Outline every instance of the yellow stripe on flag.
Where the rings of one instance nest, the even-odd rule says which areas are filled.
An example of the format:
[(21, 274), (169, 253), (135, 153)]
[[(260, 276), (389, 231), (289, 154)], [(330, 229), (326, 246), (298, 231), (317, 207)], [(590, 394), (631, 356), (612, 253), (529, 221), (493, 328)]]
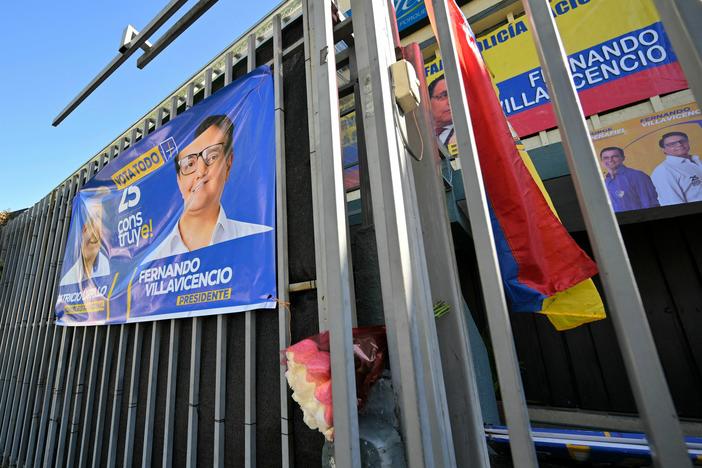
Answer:
[[(606, 318), (604, 304), (591, 278), (587, 279), (566, 290), (545, 299), (542, 305), (541, 313), (547, 316), (555, 328), (559, 331), (571, 329), (586, 323)], [(524, 163), (552, 211), (558, 217), (556, 210), (530, 157), (522, 144), (518, 141), (517, 148)]]

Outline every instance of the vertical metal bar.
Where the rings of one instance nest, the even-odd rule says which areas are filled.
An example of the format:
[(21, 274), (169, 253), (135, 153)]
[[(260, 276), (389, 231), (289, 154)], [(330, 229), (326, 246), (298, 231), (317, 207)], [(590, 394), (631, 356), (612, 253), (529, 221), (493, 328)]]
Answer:
[[(472, 350), (477, 349), (474, 343), (470, 343), (469, 326), (470, 317), (463, 313), (464, 305), (446, 201), (444, 184), (437, 174), (437, 160), (432, 157), (422, 157), (417, 159), (411, 159), (418, 209), (420, 215), (427, 267), (433, 301), (444, 300), (451, 308), (452, 312), (436, 320), (436, 325), (439, 344), (457, 466), (489, 467), (490, 463), (484, 429), (483, 414), (490, 414), (492, 410), (482, 412)], [(409, 143), (414, 149), (415, 154), (423, 150), (425, 155), (434, 155), (438, 150), (428, 105), (424, 105), (412, 112), (413, 116), (404, 116), (417, 123), (415, 133), (411, 124), (407, 126)], [(419, 70), (423, 70), (423, 58), (417, 45), (409, 50), (405, 47), (404, 56)], [(420, 96), (423, 103), (429, 102), (429, 93), (423, 88)], [(494, 400), (481, 402), (487, 407), (494, 405)]]
[[(155, 413), (157, 382), (158, 384), (159, 357), (162, 323), (157, 321), (152, 324), (151, 346), (149, 355), (150, 359), (149, 375), (147, 391), (146, 412), (143, 439), (142, 467), (146, 468), (151, 466), (153, 443), (153, 429)], [(169, 121), (173, 120), (177, 113), (177, 109), (178, 99), (176, 95), (171, 98), (171, 105), (169, 111)], [(125, 454), (125, 467), (127, 463), (127, 457)], [(162, 122), (162, 114), (160, 119)]]
[(512, 459), (526, 467), (537, 467), (537, 462), (530, 432), (529, 420), (503, 287), (489, 215), (485, 190), (482, 178), (465, 90), (459, 70), (455, 42), (450, 25), (446, 0), (432, 0), (435, 13), (450, 102), (453, 113), (462, 170), (461, 174), (465, 190), (486, 310), (491, 311), (487, 316), (505, 414), (509, 429)]
[[(46, 382), (46, 389), (40, 423), (35, 458), (37, 463), (43, 459), (46, 466), (52, 466), (55, 447), (55, 431), (60, 411), (58, 407), (63, 390), (64, 361), (68, 356), (67, 342), (73, 335), (73, 327), (61, 327), (61, 332), (54, 331), (50, 357), (50, 361)], [(70, 195), (67, 201), (62, 226), (63, 232), (56, 277), (53, 282), (52, 297), (57, 290), (60, 278), (61, 268), (71, 213), (71, 204), (75, 194), (82, 185), (90, 166), (88, 165), (79, 171), (77, 176), (74, 176)], [(60, 334), (60, 348), (56, 347)], [(52, 327), (56, 327), (54, 322)], [(50, 387), (53, 391), (49, 392)]]
[[(134, 335), (132, 357), (131, 375), (127, 411), (127, 422), (125, 430), (124, 456), (123, 463), (124, 466), (132, 466), (133, 456), (133, 449), (137, 414), (139, 391), (140, 372), (142, 359), (141, 353), (142, 349), (144, 332), (142, 323), (137, 322), (134, 327)], [(155, 130), (162, 125), (164, 110), (163, 108), (159, 108), (156, 115)], [(153, 366), (153, 361), (150, 365)]]
[[(225, 430), (226, 408), (226, 375), (227, 353), (227, 319), (226, 315), (221, 314), (217, 316), (217, 322), (215, 386), (214, 431), (213, 456), (213, 466), (222, 468), (225, 464)], [(231, 68), (232, 60), (232, 54), (230, 51), (225, 57), (225, 86), (231, 82), (231, 70), (228, 75), (226, 70)], [(206, 72), (206, 81), (205, 92), (207, 97), (211, 94), (212, 78), (212, 72), (209, 68)]]
[(116, 463), (117, 451), (117, 442), (124, 385), (124, 375), (128, 336), (129, 332), (126, 324), (119, 325), (119, 337), (116, 372), (115, 377), (115, 384), (112, 401), (112, 406), (109, 437), (109, 441), (106, 466), (110, 468), (114, 467)]
[(168, 364), (166, 399), (166, 408), (164, 428), (163, 468), (170, 468), (173, 463), (172, 447), (173, 443), (173, 431), (175, 416), (175, 406), (177, 371), (177, 358), (179, 345), (180, 329), (179, 320), (171, 320), (170, 325), (169, 357)]
[[(323, 259), (327, 302), (334, 305), (334, 316), (329, 318), (330, 345), (334, 420), (335, 431), (334, 456), (337, 467), (360, 467), (359, 435), (351, 329), (354, 305), (351, 299), (352, 279), (350, 269), (350, 253), (343, 174), (335, 57), (332, 22), (332, 2), (328, 0), (308, 2), (309, 16), (309, 31), (305, 31), (314, 41), (314, 48), (310, 49), (311, 72), (314, 77), (318, 105), (315, 109), (315, 134), (320, 144), (310, 149), (318, 154), (318, 181), (322, 189), (318, 192), (320, 212), (324, 213), (319, 237), (315, 242), (324, 246)], [(317, 280), (321, 276), (318, 269)]]
[[(245, 311), (245, 413), (244, 418), (245, 440), (245, 468), (252, 468), (256, 466), (256, 397), (255, 393), (256, 389), (256, 320), (255, 311)], [(256, 38), (254, 34), (248, 35), (248, 48), (247, 65), (249, 73), (255, 68), (256, 62)]]
[(640, 296), (616, 219), (611, 207), (587, 127), (560, 38), (548, 4), (545, 0), (524, 0), (523, 2), (558, 122), (567, 159), (589, 236), (602, 278), (608, 305), (638, 408), (642, 415), (655, 466), (678, 467), (691, 466), (676, 413), (666, 382)]
[[(164, 426), (163, 467), (168, 468), (172, 466), (172, 456), (173, 430), (175, 418), (175, 405), (177, 370), (177, 358), (179, 346), (180, 328), (180, 323), (176, 320), (170, 320), (170, 327), (169, 351), (167, 380), (165, 420)], [(174, 96), (171, 101), (170, 121), (177, 115), (178, 97)], [(192, 106), (194, 85), (192, 83), (187, 87), (186, 106)]]
[[(103, 362), (100, 387), (97, 399), (97, 414), (94, 418), (95, 423), (93, 432), (94, 438), (92, 461), (93, 466), (98, 466), (101, 462), (103, 439), (103, 433), (105, 424), (107, 400), (108, 397), (110, 376), (112, 368), (112, 357), (114, 349), (115, 334), (117, 331), (115, 325), (108, 325), (105, 332)], [(116, 156), (116, 151), (113, 146), (109, 152), (109, 161), (113, 160)]]
[[(93, 412), (95, 400), (95, 394), (98, 383), (98, 365), (102, 356), (105, 341), (105, 337), (110, 327), (97, 326), (93, 328), (93, 338), (90, 355), (90, 368), (88, 371), (87, 386), (84, 398), (85, 400), (85, 413), (81, 430), (81, 437), (78, 458), (78, 464), (79, 468), (83, 468), (87, 465), (90, 451), (90, 442), (92, 434), (93, 420)], [(110, 159), (109, 155), (104, 154), (99, 157), (98, 168), (101, 169)], [(136, 130), (134, 129), (131, 134), (131, 144), (134, 143), (136, 136)], [(80, 412), (76, 412), (74, 420), (77, 425), (80, 417)], [(70, 467), (72, 463), (66, 464)], [(69, 460), (71, 454), (69, 450)]]
[[(82, 370), (84, 360), (85, 348), (81, 347), (79, 351), (77, 351), (79, 340), (82, 347), (86, 340), (85, 337), (91, 330), (85, 327), (81, 327), (73, 332), (73, 341), (69, 358), (69, 364), (65, 387), (64, 402), (61, 412), (61, 421), (58, 427), (58, 441), (57, 445), (55, 466), (59, 467), (63, 465), (64, 456), (66, 449), (66, 433), (70, 432), (69, 422), (68, 421), (71, 395), (74, 394), (74, 403), (78, 395), (77, 389), (72, 392), (70, 390), (73, 386), (73, 381), (76, 374), (76, 366), (80, 366), (78, 373)], [(91, 163), (86, 183), (94, 177), (102, 168), (102, 161)], [(121, 139), (119, 146), (120, 153), (124, 150), (125, 144), (125, 140)], [(79, 407), (81, 405), (74, 405), (74, 410)], [(77, 385), (82, 387), (82, 382)], [(76, 361), (80, 358), (80, 364)]]
[[(289, 303), (289, 281), (288, 258), (286, 177), (285, 124), (283, 55), (281, 16), (276, 14), (272, 19), (273, 31), (273, 63), (275, 122), (276, 154), (276, 231), (277, 271), (278, 311), (278, 325), (279, 349), (286, 349), (290, 344), (291, 338), (289, 333), (290, 321), (290, 313), (288, 308), (282, 304)], [(279, 378), (280, 386), (281, 453), (281, 467), (288, 468), (292, 465), (292, 437), (291, 437), (289, 398), (285, 369), (281, 365)]]
[[(187, 439), (186, 466), (192, 468), (197, 466), (197, 440), (199, 417), (199, 406), (201, 347), (202, 321), (199, 317), (193, 317), (192, 322), (189, 391), (188, 422)], [(194, 87), (192, 83), (188, 88), (188, 93), (185, 107), (190, 108), (193, 104), (193, 99)]]
[[(62, 336), (58, 359), (58, 364), (54, 380), (53, 393), (46, 446), (44, 454), (44, 466), (62, 465), (64, 448), (64, 431), (60, 429), (66, 427), (69, 410), (72, 381), (74, 376), (78, 354), (75, 349), (79, 339), (80, 334), (86, 332), (83, 327), (79, 332), (73, 327), (63, 326), (61, 332)], [(85, 171), (78, 180), (78, 190), (93, 177), (98, 170), (94, 163), (90, 162), (86, 167)], [(67, 214), (72, 214), (68, 209)], [(66, 379), (64, 383), (64, 374)]]
[(682, 0), (653, 0), (656, 6), (671, 42), (676, 55), (697, 102), (702, 104), (702, 28), (699, 27), (702, 22), (702, 3), (698, 1)]
[[(58, 211), (52, 225), (52, 234), (53, 242), (51, 262), (47, 278), (47, 282), (42, 303), (42, 313), (44, 314), (40, 323), (40, 331), (43, 324), (43, 336), (41, 352), (37, 354), (33, 366), (33, 373), (36, 380), (36, 389), (34, 393), (34, 403), (28, 402), (28, 411), (31, 411), (31, 418), (29, 432), (27, 437), (26, 466), (33, 466), (34, 462), (36, 437), (41, 423), (39, 419), (42, 409), (42, 403), (50, 373), (45, 371), (48, 365), (49, 369), (53, 361), (47, 354), (53, 344), (55, 328), (53, 321), (52, 295), (53, 291), (52, 285), (60, 274), (58, 266), (60, 261), (62, 235), (60, 234), (65, 220), (65, 213), (68, 208), (72, 195), (73, 178), (67, 181), (59, 191), (60, 196), (57, 200), (57, 207)], [(19, 445), (24, 446), (23, 440)]]
[(323, 197), (320, 175), (320, 155), (317, 149), (320, 145), (316, 127), (317, 110), (319, 106), (316, 82), (317, 78), (312, 69), (312, 56), (319, 52), (316, 38), (312, 32), (311, 22), (312, 2), (317, 0), (303, 0), (303, 19), (306, 75), (306, 85), (308, 105), (308, 124), (313, 216), (315, 247), (315, 263), (319, 330), (324, 331), (328, 329), (328, 314), (326, 286), (325, 282), (326, 274), (325, 254), (326, 250), (325, 245), (326, 240), (323, 234), (323, 230), (325, 215), (321, 201)]
[[(161, 327), (160, 322), (153, 322), (151, 325), (151, 338), (149, 354), (150, 365), (149, 369), (146, 406), (145, 427), (143, 437), (142, 467), (146, 468), (152, 466), (153, 435), (152, 431), (155, 414), (156, 396), (156, 392), (158, 379), (160, 346), (161, 336)], [(125, 466), (131, 466), (131, 459), (125, 455)]]
[(352, 2), (356, 56), (368, 163), (381, 284), (394, 386), (401, 409), (401, 420), (409, 465), (447, 467), (456, 465), (430, 288), (412, 171), (396, 127), (404, 125), (394, 101), (389, 67), (396, 60), (387, 2), (382, 0)]

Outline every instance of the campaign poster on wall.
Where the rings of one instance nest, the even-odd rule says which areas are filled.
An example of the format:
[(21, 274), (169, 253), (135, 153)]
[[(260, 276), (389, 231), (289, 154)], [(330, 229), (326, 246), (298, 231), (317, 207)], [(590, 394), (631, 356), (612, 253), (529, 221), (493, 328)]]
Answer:
[(74, 199), (55, 311), (59, 325), (86, 325), (124, 323), (237, 312), (255, 309), (275, 307), (275, 139), (273, 78), (269, 68), (261, 67), (217, 92), (143, 138), (112, 161), (81, 189)]
[(696, 103), (689, 103), (650, 114), (591, 132), (591, 136), (601, 165), (606, 186), (613, 209), (617, 212), (702, 201), (702, 162), (699, 157), (702, 152), (702, 116)]
[[(568, 56), (573, 77), (585, 114), (590, 115), (646, 99), (652, 96), (687, 88), (687, 83), (652, 0), (551, 0), (550, 5)], [(519, 136), (526, 136), (557, 125), (526, 16), (522, 16), (504, 26), (477, 38), (479, 48), (494, 77), (503, 109)]]

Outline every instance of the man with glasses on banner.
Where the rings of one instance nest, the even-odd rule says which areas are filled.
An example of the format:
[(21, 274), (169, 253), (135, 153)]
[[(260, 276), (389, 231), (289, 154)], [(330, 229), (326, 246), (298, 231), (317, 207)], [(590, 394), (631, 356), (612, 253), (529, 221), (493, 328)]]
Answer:
[(659, 145), (663, 150), (665, 158), (654, 170), (651, 177), (658, 193), (660, 205), (670, 205), (698, 201), (702, 201), (702, 163), (698, 155), (690, 155), (690, 145), (688, 135), (679, 131), (675, 131), (664, 134), (659, 141)]
[(221, 204), (222, 195), (231, 171), (233, 160), (233, 124), (227, 115), (213, 115), (205, 118), (195, 130), (195, 139), (174, 158), (177, 183), (183, 199), (184, 206), (182, 215), (168, 236), (145, 258), (144, 263), (154, 260), (188, 252), (230, 240), (269, 231), (273, 228), (268, 226), (238, 221), (228, 218)]

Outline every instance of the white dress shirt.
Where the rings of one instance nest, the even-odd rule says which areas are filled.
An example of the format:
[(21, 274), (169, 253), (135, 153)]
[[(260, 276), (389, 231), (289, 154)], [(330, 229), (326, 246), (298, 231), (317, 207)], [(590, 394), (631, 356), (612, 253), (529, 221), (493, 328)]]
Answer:
[[(244, 222), (228, 219), (222, 206), (220, 206), (219, 214), (213, 232), (212, 237), (208, 246), (227, 241), (272, 230), (269, 226)], [(190, 251), (183, 241), (179, 229), (179, 223), (177, 223), (165, 239), (153, 250), (149, 253), (142, 263), (147, 263), (154, 260), (185, 253)]]
[[(59, 286), (69, 285), (82, 282), (83, 280), (87, 279), (87, 275), (85, 273), (82, 260), (82, 256), (80, 256), (76, 262), (61, 279)], [(106, 276), (110, 274), (109, 259), (100, 251), (93, 265), (93, 270), (90, 276), (92, 278)]]
[(693, 155), (690, 159), (681, 157), (666, 155), (666, 159), (657, 166), (652, 173), (651, 178), (656, 188), (658, 195), (660, 205), (668, 205), (684, 203), (696, 201), (702, 201), (702, 163), (697, 155)]

